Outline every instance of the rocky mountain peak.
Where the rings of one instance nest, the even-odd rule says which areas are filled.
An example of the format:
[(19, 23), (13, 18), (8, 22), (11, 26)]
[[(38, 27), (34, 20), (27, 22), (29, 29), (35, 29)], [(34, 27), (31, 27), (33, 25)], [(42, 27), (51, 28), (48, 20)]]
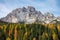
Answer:
[(21, 22), (28, 23), (33, 23), (37, 21), (40, 23), (49, 23), (53, 21), (54, 19), (59, 21), (60, 19), (60, 17), (57, 17), (57, 18), (52, 14), (48, 12), (44, 14), (43, 14), (39, 11), (37, 11), (34, 7), (30, 6), (26, 7), (24, 7), (15, 9), (11, 12), (5, 17), (1, 19), (3, 21), (13, 23), (17, 23)]
[(45, 19), (45, 23), (50, 23), (54, 18), (55, 20), (55, 16), (52, 14), (48, 12), (47, 11), (44, 15)]
[(56, 17), (54, 15), (48, 12), (44, 14), (46, 18), (47, 17), (49, 18), (52, 17), (50, 18)]
[(30, 11), (28, 12), (34, 12), (35, 10), (35, 8), (31, 6), (29, 6), (26, 8)]

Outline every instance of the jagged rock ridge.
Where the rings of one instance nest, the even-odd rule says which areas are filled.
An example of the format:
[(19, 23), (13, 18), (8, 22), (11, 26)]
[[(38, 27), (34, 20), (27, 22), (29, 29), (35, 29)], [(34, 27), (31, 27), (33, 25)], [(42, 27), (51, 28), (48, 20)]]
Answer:
[(44, 23), (49, 23), (53, 21), (54, 20), (60, 21), (60, 17), (56, 17), (52, 14), (51, 14), (48, 12), (44, 14), (43, 14), (39, 11), (37, 11), (34, 7), (30, 6), (26, 7), (20, 8), (18, 8), (14, 10), (5, 17), (0, 19), (3, 21), (13, 23), (17, 23), (21, 22), (28, 23), (33, 23), (37, 21), (41, 23), (41, 22)]

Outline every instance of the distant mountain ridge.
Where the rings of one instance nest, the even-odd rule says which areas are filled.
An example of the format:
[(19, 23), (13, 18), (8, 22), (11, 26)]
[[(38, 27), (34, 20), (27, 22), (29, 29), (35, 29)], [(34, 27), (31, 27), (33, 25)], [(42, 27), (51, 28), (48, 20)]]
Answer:
[[(37, 11), (34, 7), (31, 6), (20, 8), (15, 9), (6, 16), (7, 17), (1, 18), (2, 21), (12, 23), (18, 23), (23, 22), (28, 24), (36, 22), (42, 23), (55, 23), (55, 22), (58, 21), (60, 22), (60, 17), (56, 17), (52, 14), (48, 12), (44, 14), (43, 14), (39, 11)], [(57, 21), (54, 22), (54, 20), (55, 20)]]

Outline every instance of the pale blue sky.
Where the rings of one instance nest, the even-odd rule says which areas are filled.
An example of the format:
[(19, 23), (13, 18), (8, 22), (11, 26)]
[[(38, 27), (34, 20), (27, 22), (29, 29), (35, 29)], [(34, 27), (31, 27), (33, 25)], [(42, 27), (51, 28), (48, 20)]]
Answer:
[(36, 10), (41, 11), (43, 13), (50, 12), (54, 14), (56, 16), (60, 16), (60, 0), (0, 0), (0, 18), (5, 17), (8, 13), (17, 8), (20, 8), (24, 6), (27, 7), (28, 6), (32, 6), (36, 8)]

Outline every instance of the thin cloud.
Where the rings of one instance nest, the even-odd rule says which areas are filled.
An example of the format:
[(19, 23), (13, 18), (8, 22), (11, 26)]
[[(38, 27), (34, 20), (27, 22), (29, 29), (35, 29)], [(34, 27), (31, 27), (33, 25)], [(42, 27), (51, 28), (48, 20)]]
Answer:
[[(60, 8), (57, 6), (57, 0), (4, 0), (4, 3), (0, 3), (0, 10), (1, 12), (0, 13), (2, 15), (3, 12), (4, 16), (7, 15), (9, 11), (15, 10), (13, 9), (19, 8), (24, 6), (32, 6), (36, 8), (36, 10), (38, 10), (41, 11), (42, 13), (49, 12), (53, 13), (55, 15), (57, 14), (58, 15), (60, 12), (59, 10), (60, 10)], [(4, 9), (6, 9), (4, 10)], [(5, 14), (5, 13), (7, 13)], [(2, 6), (1, 6), (2, 5)], [(58, 14), (57, 14), (58, 13)]]
[(8, 14), (10, 10), (5, 6), (7, 5), (1, 4), (0, 5), (0, 18), (6, 16), (7, 14), (7, 12)]

